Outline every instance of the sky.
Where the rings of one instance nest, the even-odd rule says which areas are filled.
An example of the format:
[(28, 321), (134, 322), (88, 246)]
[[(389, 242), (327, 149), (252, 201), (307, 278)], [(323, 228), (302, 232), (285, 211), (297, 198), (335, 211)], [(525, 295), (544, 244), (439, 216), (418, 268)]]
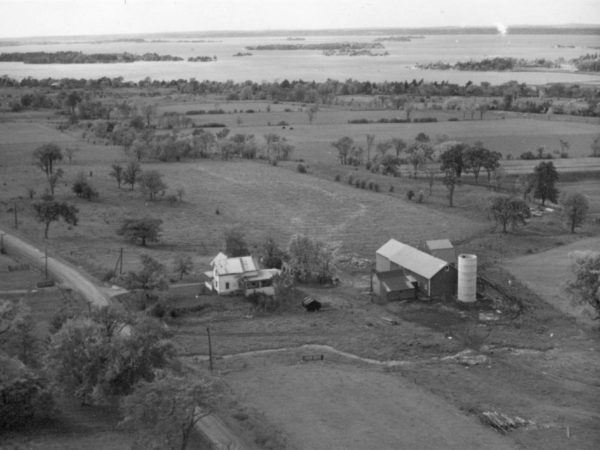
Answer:
[(0, 0), (0, 37), (55, 36), (227, 30), (261, 30), (444, 26), (481, 26), (521, 24), (600, 24), (600, 0), (348, 0)]

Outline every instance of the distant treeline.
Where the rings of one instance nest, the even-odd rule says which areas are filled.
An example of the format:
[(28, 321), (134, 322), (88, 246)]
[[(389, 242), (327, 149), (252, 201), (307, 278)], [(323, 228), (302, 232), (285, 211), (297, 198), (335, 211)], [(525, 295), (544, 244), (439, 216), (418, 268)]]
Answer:
[(184, 58), (170, 55), (159, 55), (155, 53), (146, 53), (142, 55), (127, 53), (103, 53), (85, 54), (81, 52), (65, 51), (57, 52), (27, 52), (5, 53), (0, 53), (0, 62), (22, 62), (26, 64), (79, 64), (102, 63), (130, 63), (138, 61), (182, 61)]
[(246, 49), (251, 51), (264, 50), (268, 51), (273, 50), (283, 50), (287, 51), (300, 50), (310, 50), (333, 51), (346, 51), (372, 49), (381, 49), (385, 47), (382, 44), (377, 42), (371, 43), (345, 42), (339, 42), (335, 43), (325, 43), (303, 44), (272, 44), (252, 46), (247, 46)]
[[(443, 62), (439, 62), (424, 64), (418, 64), (417, 67), (422, 69), (443, 70), (478, 71), (515, 71), (536, 68), (553, 69), (560, 68), (564, 60), (560, 60), (554, 61), (543, 58), (531, 60), (520, 59), (508, 57), (497, 57), (474, 61), (457, 62), (453, 64)], [(600, 54), (589, 54), (570, 60), (570, 63), (574, 64), (578, 70), (585, 71), (600, 71)]]
[(216, 61), (217, 59), (217, 57), (216, 56), (210, 57), (212, 56), (197, 56), (193, 57), (189, 57), (188, 60), (187, 58), (188, 62), (207, 62)]
[[(216, 81), (189, 79), (167, 80), (153, 80), (149, 77), (139, 81), (126, 81), (122, 77), (90, 79), (65, 78), (61, 79), (50, 78), (39, 79), (28, 77), (18, 80), (5, 76), (0, 76), (0, 87), (44, 88), (57, 91), (78, 89), (89, 90), (136, 88), (147, 90), (166, 88), (176, 89), (180, 93), (201, 95), (214, 94), (225, 96), (229, 100), (259, 100), (331, 104), (335, 96), (359, 95), (386, 96), (391, 99), (405, 97), (473, 97), (478, 96), (490, 97), (539, 98), (540, 88), (513, 81), (496, 85), (485, 82), (476, 85), (470, 81), (463, 85), (446, 82), (427, 82), (423, 80), (374, 82), (349, 79), (342, 81), (329, 79), (323, 82), (294, 80), (252, 82)], [(583, 86), (576, 84), (552, 83), (543, 87), (546, 97), (599, 99), (600, 95), (600, 87)]]

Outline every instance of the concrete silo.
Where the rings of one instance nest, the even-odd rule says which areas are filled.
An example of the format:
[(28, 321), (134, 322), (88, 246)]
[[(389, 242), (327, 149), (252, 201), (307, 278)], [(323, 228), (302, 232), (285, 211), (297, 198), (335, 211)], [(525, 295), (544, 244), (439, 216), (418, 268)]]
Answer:
[(472, 254), (460, 254), (458, 257), (458, 284), (457, 297), (460, 302), (472, 302), (476, 301), (477, 281), (477, 256)]

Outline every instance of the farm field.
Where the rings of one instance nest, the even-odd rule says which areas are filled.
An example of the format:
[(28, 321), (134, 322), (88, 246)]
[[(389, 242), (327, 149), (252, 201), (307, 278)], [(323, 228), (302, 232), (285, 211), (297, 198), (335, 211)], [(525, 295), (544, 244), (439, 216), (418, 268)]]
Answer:
[(564, 291), (567, 286), (567, 282), (572, 278), (570, 254), (575, 251), (596, 250), (600, 249), (600, 238), (595, 238), (584, 239), (543, 252), (530, 255), (526, 255), (506, 261), (503, 266), (513, 274), (528, 285), (556, 308), (567, 314), (572, 314), (590, 323), (593, 317), (593, 311), (590, 306), (577, 304), (571, 301), (571, 296)]
[(346, 449), (366, 449), (375, 445), (380, 449), (406, 448), (435, 449), (479, 449), (483, 448), (506, 449), (516, 448), (510, 440), (485, 428), (474, 417), (466, 417), (453, 407), (406, 379), (353, 365), (324, 363), (285, 364), (271, 365), (267, 368), (257, 365), (242, 372), (229, 374), (226, 379), (241, 396), (240, 401), (249, 402), (264, 411), (270, 421), (286, 430), (289, 440), (290, 447), (309, 450)]
[[(425, 178), (389, 177), (338, 164), (332, 142), (345, 135), (363, 144), (367, 133), (375, 134), (377, 142), (396, 136), (410, 141), (420, 132), (473, 142), (480, 139), (493, 150), (515, 155), (545, 145), (547, 152), (559, 147), (559, 139), (569, 140), (571, 158), (554, 161), (561, 171), (596, 163), (587, 154), (598, 124), (510, 117), (503, 120), (489, 113), (487, 120), (428, 123), (349, 125), (349, 118), (393, 117), (396, 111), (353, 111), (342, 108), (322, 108), (311, 125), (300, 105), (268, 103), (219, 102), (224, 109), (258, 109), (263, 112), (189, 116), (196, 122), (224, 122), (234, 133), (253, 133), (262, 147), (264, 134), (274, 131), (296, 145), (291, 161), (280, 162), (276, 167), (262, 161), (202, 159), (169, 163), (141, 161), (142, 169), (159, 171), (168, 187), (164, 198), (148, 202), (138, 187), (118, 186), (109, 173), (114, 161), (123, 164), (129, 159), (121, 147), (83, 138), (80, 129), (59, 132), (53, 116), (16, 120), (18, 115), (6, 112), (0, 125), (1, 225), (43, 248), (42, 225), (34, 220), (27, 191), (32, 187), (38, 200), (46, 185), (45, 175), (32, 163), (32, 150), (47, 141), (78, 149), (71, 163), (66, 158), (58, 165), (65, 171), (55, 197), (78, 206), (80, 219), (77, 227), (53, 222), (47, 242), (50, 251), (101, 279), (114, 267), (120, 248), (124, 248), (124, 271), (138, 269), (140, 254), (147, 254), (168, 265), (178, 253), (193, 256), (195, 282), (224, 244), (224, 230), (241, 225), (254, 252), (265, 236), (272, 236), (283, 249), (293, 234), (300, 233), (325, 241), (342, 256), (355, 255), (368, 264), (377, 248), (392, 237), (419, 247), (425, 239), (450, 238), (460, 251), (479, 253), (482, 272), (504, 286), (509, 276), (516, 280), (510, 297), (493, 290), (473, 309), (446, 302), (377, 304), (369, 294), (369, 269), (341, 268), (339, 287), (303, 287), (275, 314), (262, 313), (241, 299), (194, 295), (197, 285), (187, 294), (168, 293), (166, 301), (203, 307), (198, 311), (168, 319), (179, 354), (187, 361), (206, 368), (206, 326), (211, 328), (216, 371), (227, 382), (243, 406), (264, 415), (265, 425), (288, 435), (288, 448), (332, 448), (331, 441), (345, 448), (396, 448), (400, 441), (407, 447), (439, 448), (443, 438), (448, 448), (595, 449), (600, 439), (595, 424), (600, 393), (594, 376), (600, 368), (596, 335), (556, 309), (556, 281), (567, 279), (564, 258), (549, 270), (547, 259), (561, 256), (553, 253), (527, 254), (523, 263), (516, 256), (586, 237), (591, 237), (553, 250), (597, 245), (597, 227), (590, 222), (576, 237), (567, 234), (557, 214), (532, 219), (527, 227), (507, 235), (498, 234), (484, 211), (495, 191), (468, 182), (457, 188), (454, 208), (447, 207), (446, 188), (438, 181), (423, 203), (407, 200), (407, 190), (428, 191)], [(145, 248), (128, 243), (115, 233), (124, 217), (147, 217), (163, 219), (162, 240)], [(104, 421), (100, 420), (97, 444), (76, 433), (73, 443), (58, 439), (55, 448), (98, 447), (105, 437), (105, 446), (119, 448), (114, 415)], [(483, 412), (495, 410), (536, 423), (503, 435), (480, 423)], [(47, 319), (56, 307), (58, 291), (48, 290), (27, 296), (39, 322)], [(590, 197), (593, 215), (600, 211), (596, 181), (560, 183), (559, 190), (584, 192)], [(96, 203), (76, 197), (70, 186), (81, 171), (101, 195)], [(27, 289), (38, 273), (22, 274), (6, 283), (0, 273), (0, 289)], [(158, 101), (163, 111), (215, 107), (213, 103)], [(308, 315), (299, 304), (305, 294), (321, 299), (327, 307), (319, 313)], [(379, 184), (380, 192), (357, 188), (346, 183), (349, 175)], [(531, 169), (536, 161), (505, 161), (508, 173)], [(325, 362), (301, 362), (302, 354), (324, 352)], [(165, 198), (180, 188), (185, 192), (181, 200), (170, 203)], [(300, 158), (309, 169), (306, 175), (297, 171)], [(525, 306), (519, 311), (507, 298), (516, 298)], [(15, 205), (18, 213), (18, 230), (12, 230)], [(514, 263), (514, 276), (501, 268)], [(468, 350), (467, 363), (456, 356)], [(574, 432), (570, 438), (564, 431), (568, 425)], [(384, 361), (397, 362), (390, 371)], [(33, 443), (42, 447), (47, 436)], [(8, 261), (0, 257), (0, 270)], [(545, 279), (536, 270), (548, 271)], [(289, 125), (274, 126), (282, 119)]]

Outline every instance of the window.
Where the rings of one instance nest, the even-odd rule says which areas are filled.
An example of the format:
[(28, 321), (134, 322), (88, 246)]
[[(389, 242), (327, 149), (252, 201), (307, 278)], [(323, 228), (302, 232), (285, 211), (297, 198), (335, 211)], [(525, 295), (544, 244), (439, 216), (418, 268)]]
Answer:
[(230, 287), (230, 284), (231, 283), (227, 282), (225, 284), (225, 288), (227, 291)]

